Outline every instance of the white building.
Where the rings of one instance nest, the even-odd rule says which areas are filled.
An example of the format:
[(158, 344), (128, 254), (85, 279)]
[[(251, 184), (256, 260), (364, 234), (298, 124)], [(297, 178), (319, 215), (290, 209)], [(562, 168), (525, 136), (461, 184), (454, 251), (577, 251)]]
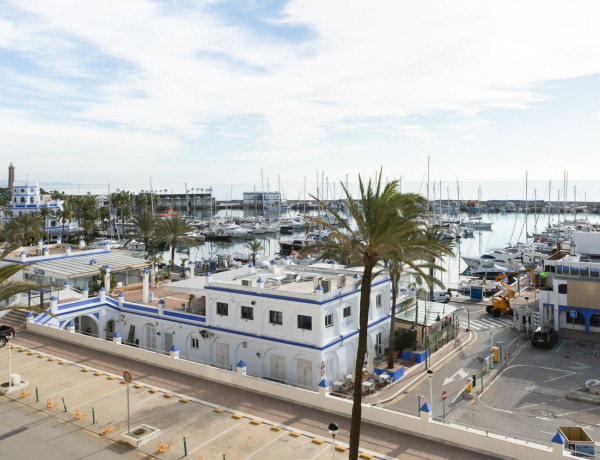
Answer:
[[(38, 183), (33, 184), (17, 185), (13, 185), (11, 189), (10, 215), (3, 217), (3, 221), (8, 221), (13, 217), (19, 216), (24, 214), (33, 213), (40, 214), (41, 210), (45, 208), (50, 209), (51, 213), (45, 220), (44, 225), (44, 230), (49, 236), (51, 240), (56, 240), (57, 236), (63, 234), (63, 224), (56, 215), (58, 211), (63, 209), (63, 200), (53, 200), (48, 196), (42, 196), (40, 192), (40, 187)], [(69, 222), (64, 225), (64, 234), (74, 233), (78, 233), (82, 230), (75, 224)]]
[(600, 262), (583, 260), (575, 252), (576, 245), (572, 239), (571, 254), (557, 253), (545, 260), (544, 265), (545, 285), (539, 291), (539, 313), (541, 325), (565, 332), (578, 331), (587, 335), (600, 336)]
[[(257, 269), (251, 266), (199, 278), (193, 278), (166, 285), (164, 289), (190, 297), (189, 308), (167, 308), (164, 299), (143, 304), (126, 302), (124, 295), (112, 300), (102, 291), (100, 297), (73, 304), (54, 304), (56, 319), (46, 315), (36, 318), (36, 323), (49, 324), (64, 328), (73, 320), (78, 330), (109, 339), (118, 332), (123, 338), (124, 342), (164, 354), (176, 346), (182, 359), (210, 364), (225, 369), (234, 370), (243, 360), (249, 375), (267, 378), (314, 390), (324, 376), (331, 382), (351, 373), (356, 355), (358, 336), (360, 288), (359, 284), (361, 272), (331, 265), (295, 266), (286, 261), (284, 265), (272, 264), (269, 268)], [(384, 354), (389, 332), (390, 310), (389, 279), (381, 275), (373, 279), (368, 331), (368, 349), (375, 356)], [(145, 295), (148, 295), (148, 273), (143, 280)]]

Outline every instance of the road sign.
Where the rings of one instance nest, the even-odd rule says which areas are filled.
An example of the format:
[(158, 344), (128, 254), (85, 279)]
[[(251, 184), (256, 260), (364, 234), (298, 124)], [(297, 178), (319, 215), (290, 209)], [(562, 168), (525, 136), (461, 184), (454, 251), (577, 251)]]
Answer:
[(570, 318), (574, 319), (577, 318), (577, 311), (575, 310), (570, 310), (569, 313)]
[(447, 397), (447, 393), (445, 389), (442, 393), (442, 400), (444, 400), (445, 401)]
[(132, 377), (131, 373), (127, 370), (126, 369), (123, 373), (123, 379), (127, 384), (131, 383), (132, 379)]

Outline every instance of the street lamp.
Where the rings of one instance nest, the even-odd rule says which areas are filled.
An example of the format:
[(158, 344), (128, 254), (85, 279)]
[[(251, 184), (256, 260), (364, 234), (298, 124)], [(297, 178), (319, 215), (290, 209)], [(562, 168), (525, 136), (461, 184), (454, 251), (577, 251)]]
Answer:
[(433, 416), (433, 399), (432, 382), (432, 378), (433, 372), (430, 368), (429, 370), (428, 368), (427, 373), (429, 377), (430, 395), (430, 399), (431, 413)]
[(334, 422), (333, 422), (329, 424), (328, 429), (333, 438), (333, 459), (335, 460), (335, 453), (336, 449), (335, 442), (335, 437), (336, 435), (339, 431), (339, 426)]
[[(525, 316), (527, 319), (527, 314), (529, 313), (528, 308), (528, 303), (529, 297), (527, 296), (523, 297), (525, 298), (526, 305), (525, 306)], [(527, 334), (531, 333), (530, 332), (530, 322), (528, 321), (526, 326), (527, 330)]]

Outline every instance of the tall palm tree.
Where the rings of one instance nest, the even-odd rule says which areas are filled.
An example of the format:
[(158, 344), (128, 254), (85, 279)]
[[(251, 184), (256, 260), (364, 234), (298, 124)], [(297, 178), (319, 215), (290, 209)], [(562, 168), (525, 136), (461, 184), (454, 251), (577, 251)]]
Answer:
[(177, 244), (182, 243), (197, 246), (198, 242), (193, 238), (184, 236), (185, 234), (194, 230), (194, 227), (181, 216), (175, 216), (159, 221), (155, 233), (155, 240), (160, 243), (164, 243), (170, 245), (171, 253), (171, 271), (174, 268), (175, 252)]
[(142, 210), (134, 219), (134, 221), (137, 233), (136, 232), (136, 237), (142, 239), (144, 243), (146, 252), (150, 251), (149, 250), (150, 242), (153, 237), (156, 230), (158, 224), (157, 219), (153, 216), (151, 212), (147, 210)]
[(409, 270), (418, 280), (424, 280), (428, 283), (444, 286), (441, 281), (435, 278), (430, 268), (442, 271), (446, 269), (440, 266), (431, 266), (432, 259), (439, 255), (454, 255), (449, 242), (441, 241), (440, 236), (436, 232), (432, 232), (419, 223), (418, 216), (412, 216), (408, 213), (402, 213), (402, 219), (407, 218), (416, 224), (412, 232), (407, 231), (392, 247), (386, 258), (386, 262), (392, 287), (392, 298), (388, 353), (388, 368), (394, 368), (393, 357), (395, 325), (396, 305), (398, 294), (398, 284), (403, 273)]
[(250, 250), (252, 258), (252, 261), (253, 265), (256, 265), (256, 256), (258, 252), (264, 249), (264, 247), (262, 243), (258, 240), (254, 239), (246, 243), (246, 248)]
[[(362, 382), (364, 356), (367, 350), (367, 333), (372, 279), (378, 274), (373, 271), (390, 251), (395, 242), (399, 240), (405, 230), (406, 224), (401, 221), (398, 210), (405, 208), (410, 204), (417, 206), (414, 195), (402, 195), (397, 192), (397, 180), (383, 185), (381, 172), (377, 181), (373, 182), (370, 179), (366, 185), (359, 175), (360, 203), (353, 199), (345, 184), (341, 183), (345, 196), (346, 206), (352, 218), (354, 225), (342, 218), (337, 211), (322, 200), (313, 197), (320, 205), (334, 216), (334, 223), (314, 218), (315, 222), (331, 230), (333, 237), (351, 249), (352, 253), (351, 259), (360, 261), (363, 268), (360, 296), (359, 328), (355, 377), (355, 382)], [(360, 440), (362, 405), (362, 387), (359, 383), (354, 386), (350, 439), (349, 459), (357, 459)]]
[(58, 209), (56, 213), (57, 217), (62, 224), (62, 229), (61, 238), (64, 239), (65, 227), (66, 223), (71, 221), (73, 217), (73, 213), (72, 209), (70, 205), (64, 202), (62, 209)]
[(129, 206), (133, 201), (133, 196), (131, 192), (124, 190), (118, 190), (111, 195), (112, 204), (117, 210), (117, 216), (120, 212), (121, 217), (122, 231), (122, 236), (124, 236), (124, 224), (126, 217), (130, 216), (131, 212)]

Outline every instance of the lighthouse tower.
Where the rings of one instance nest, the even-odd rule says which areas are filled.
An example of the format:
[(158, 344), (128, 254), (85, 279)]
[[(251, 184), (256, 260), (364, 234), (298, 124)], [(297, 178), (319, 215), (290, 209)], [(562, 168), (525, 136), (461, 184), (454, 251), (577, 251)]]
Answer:
[(11, 162), (8, 168), (8, 189), (11, 190), (14, 184), (15, 174), (15, 168), (12, 162)]

